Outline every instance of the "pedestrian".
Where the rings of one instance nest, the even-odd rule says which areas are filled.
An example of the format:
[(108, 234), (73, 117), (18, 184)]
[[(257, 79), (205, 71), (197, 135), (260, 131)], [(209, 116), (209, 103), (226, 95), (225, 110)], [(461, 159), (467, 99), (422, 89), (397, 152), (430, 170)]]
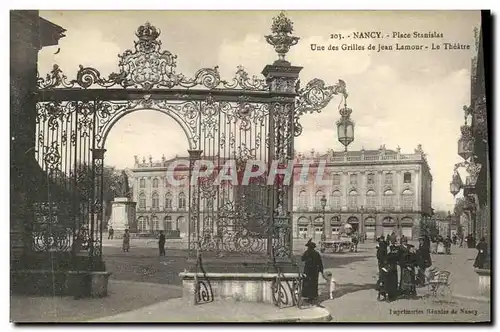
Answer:
[(114, 235), (114, 229), (112, 227), (111, 225), (108, 231), (108, 239), (113, 239)]
[(158, 245), (159, 243), (159, 255), (161, 256), (165, 256), (165, 239), (166, 241), (165, 235), (163, 231), (164, 230), (160, 230), (159, 240)]
[(387, 292), (387, 299), (389, 303), (397, 299), (398, 293), (398, 271), (397, 266), (399, 259), (399, 248), (394, 244), (390, 244), (387, 255), (387, 263), (386, 268), (388, 272), (385, 277), (386, 282), (385, 283), (385, 288)]
[(323, 265), (321, 257), (319, 253), (315, 249), (316, 245), (311, 238), (306, 244), (307, 249), (302, 256), (302, 261), (305, 262), (304, 270), (305, 278), (303, 282), (302, 295), (310, 305), (314, 303), (318, 296), (318, 279), (320, 272), (325, 280), (326, 280), (323, 269)]
[(390, 237), (391, 244), (395, 244), (397, 241), (397, 237), (395, 232), (393, 231)]
[(425, 237), (421, 237), (419, 240), (419, 247), (416, 252), (417, 267), (416, 280), (416, 286), (425, 286), (425, 273), (426, 269), (432, 265), (430, 250), (429, 246), (426, 245)]
[(389, 246), (391, 243), (391, 238), (390, 234), (387, 234), (386, 241), (387, 245)]
[(444, 243), (445, 243), (445, 248), (446, 254), (451, 254), (451, 250), (452, 240), (450, 236), (447, 236)]
[(357, 234), (355, 233), (352, 238), (351, 240), (353, 245), (353, 251), (356, 252), (357, 252), (358, 242), (359, 239)]
[(487, 249), (487, 244), (484, 237), (482, 238), (481, 238), (476, 247), (478, 251), (473, 267), (480, 269), (484, 268), (485, 259), (486, 261)]
[(407, 240), (403, 238), (401, 241), (400, 252), (400, 258), (399, 263), (401, 272), (399, 290), (401, 294), (407, 297), (412, 297), (416, 296), (415, 268), (417, 263), (416, 256), (416, 252), (414, 246), (408, 244)]
[(387, 283), (387, 275), (388, 269), (386, 268), (387, 260), (387, 245), (385, 241), (383, 236), (381, 236), (377, 239), (378, 243), (376, 247), (377, 251), (378, 271), (378, 277), (377, 286), (379, 293), (378, 299), (383, 294), (386, 300), (387, 291), (386, 287)]
[(129, 252), (130, 246), (130, 237), (129, 230), (127, 229), (125, 229), (125, 231), (123, 235), (123, 243), (122, 248), (124, 252)]

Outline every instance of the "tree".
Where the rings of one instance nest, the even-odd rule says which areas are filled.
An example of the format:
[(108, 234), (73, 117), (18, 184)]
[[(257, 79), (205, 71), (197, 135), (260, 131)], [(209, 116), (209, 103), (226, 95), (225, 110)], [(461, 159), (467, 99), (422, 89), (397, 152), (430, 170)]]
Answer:
[[(115, 197), (119, 196), (120, 180), (120, 171), (111, 166), (103, 166), (103, 192), (102, 199), (104, 207), (103, 226), (107, 228), (107, 223), (111, 215), (111, 210), (112, 208), (111, 203)], [(92, 176), (93, 176), (91, 167), (85, 164), (79, 164), (77, 168), (78, 169), (76, 177), (80, 185), (78, 190), (78, 194), (83, 200), (91, 198), (91, 193), (89, 192), (92, 188)], [(97, 197), (99, 197), (99, 188), (96, 188), (97, 192)]]

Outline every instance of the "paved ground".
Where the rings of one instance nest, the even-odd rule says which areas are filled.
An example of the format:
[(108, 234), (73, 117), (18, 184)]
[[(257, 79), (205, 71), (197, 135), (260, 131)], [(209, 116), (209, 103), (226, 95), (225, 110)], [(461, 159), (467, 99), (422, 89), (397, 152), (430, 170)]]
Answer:
[(280, 309), (270, 304), (261, 304), (238, 302), (232, 300), (218, 301), (207, 304), (198, 305), (194, 306), (179, 298), (159, 303), (133, 311), (99, 319), (92, 322), (106, 323), (119, 322), (227, 322), (243, 322), (247, 323), (258, 322), (323, 322), (331, 320), (331, 316), (326, 309), (315, 306), (311, 306), (301, 309), (294, 307)]
[[(181, 281), (178, 274), (189, 267), (187, 260), (187, 251), (176, 249), (167, 249), (167, 257), (159, 257), (155, 248), (151, 248), (139, 246), (131, 248), (130, 252), (122, 252), (120, 248), (116, 246), (103, 247), (106, 266), (108, 271), (112, 272), (111, 278), (114, 280), (123, 280), (164, 284), (181, 285)], [(361, 253), (352, 254), (324, 255), (324, 262), (325, 266), (334, 267), (339, 267), (346, 266), (356, 261), (362, 261), (368, 258), (367, 253)], [(300, 262), (300, 255), (295, 258)], [(230, 263), (227, 267), (230, 268)]]
[[(113, 240), (104, 247), (104, 255), (108, 270), (112, 272), (109, 297), (102, 299), (74, 300), (73, 298), (51, 298), (11, 296), (11, 321), (57, 321), (61, 322), (86, 321), (249, 321), (277, 319), (283, 321), (292, 321), (300, 316), (311, 319), (325, 318), (325, 311), (319, 309), (299, 312), (295, 308), (279, 310), (263, 304), (259, 305), (237, 302), (225, 301), (202, 305), (195, 308), (179, 299), (181, 295), (179, 273), (187, 267), (186, 250), (180, 250), (183, 244), (173, 244), (167, 251), (167, 257), (158, 257), (155, 243), (133, 241), (130, 253), (120, 252), (120, 240)], [(327, 253), (322, 255), (325, 268), (332, 273), (338, 284), (334, 299), (329, 301), (324, 280), (320, 286), (322, 305), (333, 318), (332, 322), (439, 322), (460, 321), (469, 322), (490, 320), (490, 303), (451, 298), (446, 302), (438, 302), (423, 298), (415, 300), (398, 300), (392, 303), (378, 302), (374, 288), (376, 273), (375, 243), (360, 244), (359, 253)], [(477, 277), (472, 267), (475, 251), (453, 247), (452, 255), (433, 255), (433, 262), (439, 269), (451, 271), (452, 292), (477, 298)], [(304, 248), (299, 242), (295, 254), (300, 254)], [(419, 289), (419, 295), (426, 295), (425, 289)]]
[[(331, 314), (333, 322), (454, 322), (458, 321), (469, 322), (482, 322), (491, 320), (490, 303), (466, 300), (450, 297), (434, 300), (425, 297), (428, 293), (427, 289), (421, 287), (417, 290), (419, 298), (412, 300), (401, 299), (390, 303), (376, 301), (377, 293), (374, 288), (377, 272), (375, 255), (371, 255), (367, 260), (354, 262), (343, 268), (328, 268), (338, 283), (338, 289), (333, 300), (325, 300), (322, 304)], [(433, 255), (433, 264), (441, 270), (447, 270), (451, 272), (452, 292), (460, 294), (477, 295), (477, 276), (473, 270), (470, 258), (475, 256), (475, 250), (455, 248), (451, 256), (439, 255)], [(325, 287), (321, 286), (323, 291), (322, 298), (326, 299)]]
[(181, 296), (181, 291), (180, 287), (176, 286), (118, 281), (111, 280), (109, 284), (109, 296), (101, 299), (86, 299), (76, 300), (72, 297), (52, 297), (16, 296), (10, 296), (11, 303), (10, 320), (14, 322), (79, 322), (86, 321), (130, 311)]

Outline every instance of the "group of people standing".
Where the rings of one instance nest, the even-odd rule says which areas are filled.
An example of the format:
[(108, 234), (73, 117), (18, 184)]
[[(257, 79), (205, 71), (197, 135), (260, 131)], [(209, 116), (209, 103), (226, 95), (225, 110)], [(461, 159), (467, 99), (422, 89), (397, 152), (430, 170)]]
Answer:
[[(426, 236), (420, 238), (418, 250), (413, 245), (409, 244), (407, 238), (403, 236), (400, 238), (398, 243), (394, 233), (385, 239), (382, 237), (378, 238), (377, 252), (377, 256), (379, 272), (379, 279), (377, 283), (379, 293), (383, 293), (386, 301), (393, 301), (402, 296), (411, 298), (416, 296), (416, 287), (425, 283), (425, 270), (431, 266), (432, 262), (430, 252), (430, 239)], [(400, 271), (398, 276), (398, 266)]]

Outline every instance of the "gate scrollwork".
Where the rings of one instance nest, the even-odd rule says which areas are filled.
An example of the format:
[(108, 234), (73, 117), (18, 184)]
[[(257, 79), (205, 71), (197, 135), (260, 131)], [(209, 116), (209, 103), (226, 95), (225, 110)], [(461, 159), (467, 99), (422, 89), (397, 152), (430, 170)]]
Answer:
[[(96, 68), (80, 66), (74, 79), (69, 79), (57, 64), (49, 74), (37, 79), (36, 156), (42, 174), (46, 177), (43, 183), (49, 194), (33, 199), (51, 203), (65, 196), (66, 204), (55, 209), (54, 216), (45, 213), (44, 221), (53, 218), (58, 222), (40, 223), (36, 247), (40, 250), (67, 250), (71, 247), (88, 251), (91, 256), (102, 255), (103, 193), (103, 169), (106, 138), (113, 125), (128, 113), (144, 109), (153, 109), (169, 115), (181, 126), (187, 137), (190, 151), (200, 151), (202, 159), (212, 162), (218, 172), (231, 160), (236, 163), (239, 182), (248, 161), (260, 161), (267, 165), (277, 159), (283, 165), (293, 158), (293, 140), (302, 130), (298, 121), (302, 114), (321, 111), (335, 95), (346, 93), (344, 81), (329, 87), (322, 80), (314, 79), (303, 90), (298, 87), (298, 70), (283, 59), (285, 54), (298, 41), (298, 37), (288, 36), (292, 33), (291, 21), (280, 15), (273, 24), (273, 36), (265, 36), (279, 54), (280, 60), (269, 66), (274, 73), (260, 77), (249, 75), (242, 66), (238, 66), (233, 79), (223, 81), (217, 67), (198, 69), (191, 78), (176, 72), (177, 56), (162, 48), (159, 30), (148, 22), (137, 29), (133, 48), (125, 51), (119, 57), (116, 72), (104, 77)], [(290, 187), (279, 175), (274, 185), (267, 185), (266, 171), (262, 177), (244, 186), (226, 181), (218, 186), (211, 183), (190, 183), (188, 248), (212, 251), (224, 251), (265, 254), (272, 251), (276, 257), (292, 256), (291, 243)], [(280, 205), (284, 213), (273, 213)], [(65, 232), (69, 232), (69, 241), (63, 240)], [(70, 223), (69, 227), (62, 223), (63, 219)], [(61, 218), (63, 211), (68, 217)]]

